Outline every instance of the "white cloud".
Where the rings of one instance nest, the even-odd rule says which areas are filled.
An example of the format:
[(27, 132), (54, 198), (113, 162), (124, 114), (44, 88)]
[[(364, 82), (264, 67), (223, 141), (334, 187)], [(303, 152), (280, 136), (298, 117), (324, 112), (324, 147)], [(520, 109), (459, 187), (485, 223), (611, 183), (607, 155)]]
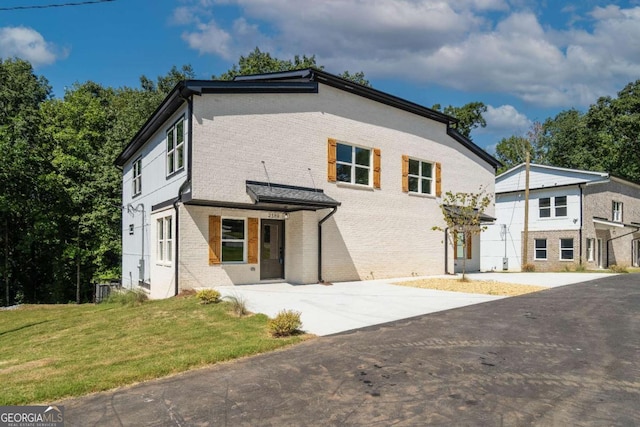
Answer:
[(486, 130), (494, 133), (507, 131), (507, 133), (514, 134), (522, 134), (531, 127), (532, 121), (523, 114), (518, 112), (516, 108), (510, 105), (502, 105), (498, 107), (494, 107), (488, 104), (487, 110), (483, 115), (487, 124)]
[[(640, 39), (640, 7), (626, 8), (611, 5), (595, 8), (581, 17), (577, 8), (565, 8), (566, 15), (568, 26), (554, 28), (551, 22), (542, 21), (529, 9), (545, 7), (526, 0), (343, 0), (308, 2), (302, 7), (292, 7), (290, 0), (221, 0), (217, 2), (193, 0), (190, 4), (191, 15), (178, 8), (174, 14), (175, 22), (191, 22), (183, 37), (192, 49), (234, 60), (256, 46), (279, 57), (289, 57), (294, 54), (315, 54), (328, 71), (363, 70), (369, 78), (398, 78), (474, 92), (495, 92), (513, 96), (533, 105), (552, 107), (586, 106), (602, 95), (613, 94), (640, 74), (640, 50), (636, 41)], [(218, 24), (210, 16), (216, 9), (215, 3), (233, 4), (241, 8), (242, 18)], [(577, 29), (570, 26), (573, 22), (588, 23)]]
[(28, 61), (35, 67), (50, 64), (54, 62), (58, 59), (66, 57), (69, 51), (60, 49), (52, 43), (46, 41), (42, 35), (34, 29), (20, 26), (21, 27), (0, 27), (0, 57), (18, 57)]

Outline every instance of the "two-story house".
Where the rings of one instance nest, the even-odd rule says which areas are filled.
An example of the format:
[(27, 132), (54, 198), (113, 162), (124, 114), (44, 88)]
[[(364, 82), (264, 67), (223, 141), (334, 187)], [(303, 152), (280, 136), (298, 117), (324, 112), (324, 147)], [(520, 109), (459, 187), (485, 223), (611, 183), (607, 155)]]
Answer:
[(482, 186), (492, 194), (497, 161), (454, 129), (456, 121), (450, 116), (319, 70), (306, 70), (240, 77), (232, 81), (183, 81), (175, 87), (115, 161), (123, 170), (123, 285), (148, 289), (152, 298), (169, 297), (184, 289), (280, 280), (298, 284), (437, 274), (454, 270), (454, 253), (468, 257), (467, 269), (480, 269), (480, 240), (468, 242), (464, 251), (445, 247), (444, 235), (431, 227), (444, 226), (439, 197), (443, 191), (475, 192)]
[[(527, 264), (532, 264), (536, 271), (557, 271), (582, 265), (588, 269), (606, 268), (611, 265), (637, 266), (640, 253), (640, 185), (611, 176), (607, 173), (578, 170), (531, 164), (529, 179), (529, 211)], [(525, 200), (525, 165), (521, 164), (496, 177), (495, 222), (481, 235), (482, 252), (481, 269), (519, 271), (523, 263)]]

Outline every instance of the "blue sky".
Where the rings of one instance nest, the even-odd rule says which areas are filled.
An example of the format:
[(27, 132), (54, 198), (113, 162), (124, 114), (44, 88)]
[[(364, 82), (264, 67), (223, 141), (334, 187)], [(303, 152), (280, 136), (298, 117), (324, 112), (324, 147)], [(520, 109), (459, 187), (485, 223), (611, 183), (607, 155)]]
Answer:
[[(138, 86), (141, 74), (153, 78), (166, 73), (173, 65), (191, 64), (200, 79), (220, 74), (257, 46), (283, 60), (298, 54), (314, 55), (327, 72), (363, 71), (375, 88), (429, 107), (435, 104), (460, 106), (476, 100), (487, 104), (487, 128), (472, 132), (473, 141), (490, 151), (502, 137), (526, 134), (533, 121), (541, 121), (571, 107), (584, 110), (601, 96), (613, 96), (627, 84), (640, 78), (640, 0), (611, 1), (601, 0), (333, 0), (306, 2), (287, 0), (117, 0), (88, 5), (18, 10), (0, 10), (0, 58), (17, 56), (31, 61), (37, 72), (48, 79), (58, 97), (75, 82), (95, 81), (108, 86)], [(0, 8), (53, 5), (83, 0), (1, 0)]]

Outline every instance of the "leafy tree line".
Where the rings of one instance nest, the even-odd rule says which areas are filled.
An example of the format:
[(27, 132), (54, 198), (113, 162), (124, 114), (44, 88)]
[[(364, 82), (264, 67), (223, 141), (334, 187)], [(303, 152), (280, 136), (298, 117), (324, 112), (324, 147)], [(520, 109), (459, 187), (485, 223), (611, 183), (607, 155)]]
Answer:
[(608, 172), (615, 176), (640, 183), (640, 80), (628, 83), (615, 97), (601, 97), (584, 113), (574, 109), (565, 110), (542, 122), (536, 122), (525, 136), (512, 136), (501, 140), (496, 146), (496, 158), (505, 165), (499, 172), (504, 171), (524, 161), (526, 150), (531, 153), (532, 162), (561, 167)]

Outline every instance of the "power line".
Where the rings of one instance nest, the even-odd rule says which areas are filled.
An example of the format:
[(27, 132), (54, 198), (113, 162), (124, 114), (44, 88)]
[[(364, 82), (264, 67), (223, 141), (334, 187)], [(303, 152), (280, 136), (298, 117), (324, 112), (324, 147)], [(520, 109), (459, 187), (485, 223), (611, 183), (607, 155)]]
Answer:
[(40, 5), (17, 6), (9, 7), (0, 7), (0, 11), (24, 10), (29, 9), (41, 9), (62, 7), (81, 6), (102, 3), (113, 2), (117, 0), (86, 0), (88, 1), (75, 2), (54, 4)]

